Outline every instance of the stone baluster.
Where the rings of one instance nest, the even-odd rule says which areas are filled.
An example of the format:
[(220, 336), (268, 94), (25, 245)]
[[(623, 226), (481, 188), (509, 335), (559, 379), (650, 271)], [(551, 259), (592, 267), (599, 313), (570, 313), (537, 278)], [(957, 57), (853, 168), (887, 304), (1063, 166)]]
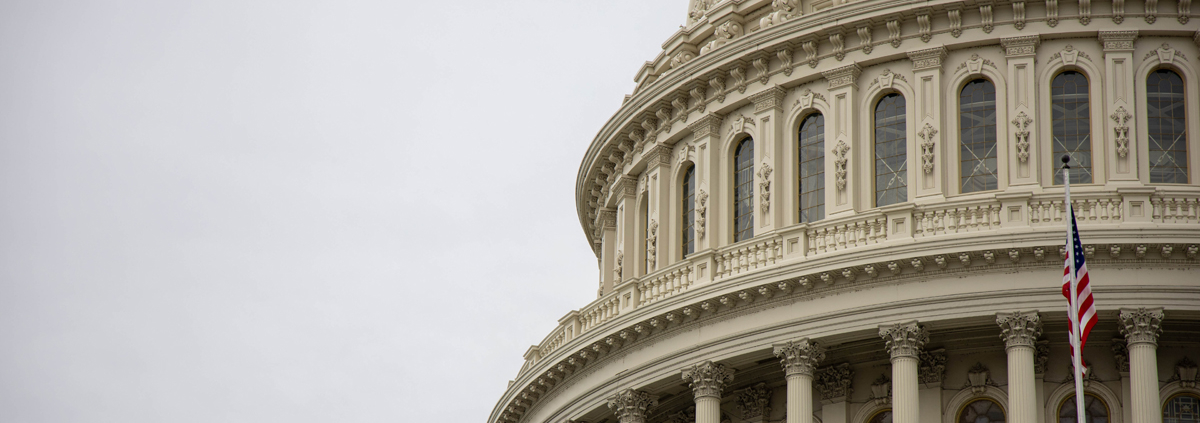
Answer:
[(1040, 318), (1036, 310), (1027, 312), (997, 313), (996, 321), (1001, 329), (1001, 338), (1005, 341), (1008, 360), (1008, 399), (1009, 421), (1013, 423), (1037, 423), (1038, 412), (1041, 408), (1037, 403), (1034, 359), (1036, 350), (1036, 342), (1042, 331)]
[(774, 345), (774, 354), (781, 359), (781, 363), (784, 368), (787, 387), (787, 423), (813, 423), (813, 407), (812, 386), (815, 366), (825, 358), (825, 350), (816, 342), (805, 338), (795, 341)]
[(690, 384), (694, 392), (696, 412), (696, 423), (720, 423), (720, 403), (723, 391), (727, 384), (733, 381), (733, 371), (722, 364), (705, 361), (682, 371), (682, 378)]
[(1156, 353), (1158, 335), (1161, 333), (1161, 322), (1164, 317), (1163, 308), (1121, 309), (1119, 316), (1119, 327), (1127, 342), (1131, 387), (1132, 423), (1162, 423), (1160, 403)]
[(929, 340), (928, 332), (915, 321), (910, 322), (891, 325), (884, 325), (880, 327), (879, 333), (886, 343), (886, 347), (890, 354), (893, 371), (892, 381), (893, 399), (893, 423), (918, 423), (919, 417), (918, 374), (919, 354), (921, 349)]
[(619, 423), (646, 423), (647, 412), (658, 404), (657, 397), (642, 391), (638, 391), (631, 389), (624, 389), (608, 399), (608, 406), (616, 415)]

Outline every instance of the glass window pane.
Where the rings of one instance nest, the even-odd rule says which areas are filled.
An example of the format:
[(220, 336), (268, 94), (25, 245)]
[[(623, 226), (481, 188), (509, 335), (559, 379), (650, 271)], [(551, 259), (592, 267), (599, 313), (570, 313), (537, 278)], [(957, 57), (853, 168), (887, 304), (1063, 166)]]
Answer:
[(822, 114), (814, 114), (805, 118), (800, 127), (799, 136), (799, 175), (800, 181), (799, 222), (810, 222), (824, 219), (824, 120)]
[(980, 399), (967, 404), (960, 413), (958, 419), (958, 423), (1002, 423), (1006, 422), (1003, 410), (997, 403), (987, 399)]
[(753, 237), (753, 176), (754, 172), (753, 165), (754, 156), (752, 139), (746, 138), (740, 142), (736, 149), (734, 160), (735, 165), (734, 186), (734, 202), (735, 206), (734, 223), (734, 242), (745, 240)]
[(906, 108), (903, 96), (897, 94), (889, 94), (878, 102), (874, 114), (875, 121), (874, 144), (876, 206), (883, 206), (907, 201)]
[[(1071, 183), (1092, 183), (1092, 154), (1090, 134), (1090, 118), (1088, 80), (1083, 74), (1071, 70), (1058, 74), (1052, 81), (1051, 107), (1052, 113), (1052, 133), (1053, 163), (1059, 163), (1058, 158), (1065, 154), (1071, 155)], [(1054, 184), (1063, 184), (1062, 168), (1056, 165), (1054, 176)]]
[(884, 410), (873, 415), (871, 419), (869, 419), (868, 423), (892, 423), (893, 417), (892, 410)]
[(694, 200), (695, 194), (695, 166), (689, 166), (683, 178), (682, 185), (682, 202), (681, 206), (682, 214), (682, 257), (685, 258), (690, 254), (694, 252), (694, 218), (695, 204)]
[(1150, 74), (1147, 79), (1147, 111), (1150, 183), (1173, 183), (1184, 184), (1188, 183), (1187, 162), (1187, 140), (1185, 114), (1185, 99), (1183, 81), (1178, 74), (1170, 70), (1160, 69)]
[(1163, 423), (1200, 423), (1200, 397), (1188, 394), (1184, 394), (1171, 398), (1164, 407), (1163, 414)]
[[(1094, 395), (1086, 394), (1084, 398), (1085, 404), (1085, 423), (1108, 423), (1108, 410), (1104, 402)], [(1077, 423), (1077, 413), (1075, 400), (1075, 396), (1069, 396), (1060, 406), (1058, 415), (1059, 417), (1059, 423)]]
[(961, 91), (959, 105), (960, 133), (960, 192), (965, 193), (998, 189), (995, 86), (985, 78), (969, 82)]

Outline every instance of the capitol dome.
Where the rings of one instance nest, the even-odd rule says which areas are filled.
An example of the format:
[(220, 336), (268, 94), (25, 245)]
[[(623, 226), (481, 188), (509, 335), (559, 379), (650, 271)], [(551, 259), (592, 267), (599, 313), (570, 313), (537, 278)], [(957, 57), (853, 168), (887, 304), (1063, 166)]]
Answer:
[(1095, 423), (1200, 423), (1196, 360), (1200, 360), (1200, 212), (1200, 117), (1200, 22), (1188, 0), (1078, 1), (689, 0), (684, 25), (663, 43), (663, 52), (636, 71), (636, 88), (590, 142), (576, 180), (577, 211), (584, 235), (598, 257), (597, 299), (589, 304), (566, 304), (557, 328), (528, 350), (519, 371), (495, 407), (487, 423), (1073, 423), (1076, 414), (1066, 303), (1061, 291), (1067, 222), (1060, 155), (1071, 156), (1071, 202), (1077, 216), (1099, 319), (1083, 352), (1086, 415)]

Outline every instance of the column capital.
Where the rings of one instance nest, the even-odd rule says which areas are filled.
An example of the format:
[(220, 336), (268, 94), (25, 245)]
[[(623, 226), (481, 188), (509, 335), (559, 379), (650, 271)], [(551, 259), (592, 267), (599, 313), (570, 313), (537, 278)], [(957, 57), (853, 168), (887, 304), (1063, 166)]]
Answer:
[(672, 149), (666, 145), (660, 144), (655, 144), (644, 156), (646, 159), (647, 168), (654, 166), (671, 166)]
[(705, 361), (682, 371), (682, 378), (689, 383), (693, 389), (695, 398), (710, 397), (715, 397), (719, 399), (722, 395), (723, 390), (727, 384), (733, 381), (733, 371), (724, 365), (710, 361)]
[(816, 365), (825, 358), (825, 350), (817, 341), (810, 341), (807, 337), (799, 340), (791, 341), (781, 344), (775, 344), (773, 351), (775, 356), (779, 358), (787, 376), (798, 374), (813, 376)]
[(597, 226), (606, 229), (614, 229), (616, 226), (616, 210), (611, 208), (601, 208), (597, 216)]
[(1127, 51), (1132, 52), (1134, 48), (1134, 41), (1138, 36), (1138, 30), (1129, 30), (1125, 31), (1098, 31), (1098, 37), (1101, 42), (1105, 52), (1120, 51)]
[(849, 363), (844, 363), (837, 365), (824, 368), (817, 371), (815, 377), (816, 387), (821, 391), (823, 400), (832, 400), (846, 397), (853, 391), (851, 387), (853, 374), (853, 370)]
[(846, 86), (855, 86), (857, 79), (861, 73), (861, 69), (856, 63), (851, 65), (845, 66), (827, 71), (823, 71), (822, 75), (827, 79), (829, 91)]
[(946, 365), (948, 358), (944, 348), (940, 348), (932, 351), (922, 351), (919, 355), (918, 375), (921, 383), (931, 386), (940, 386), (944, 379)]
[(1040, 37), (1037, 35), (1002, 38), (1001, 43), (1005, 51), (1006, 57), (1012, 58), (1017, 57), (1031, 57), (1036, 53), (1036, 49), (1040, 42)]
[(879, 335), (885, 340), (887, 349), (893, 359), (901, 357), (908, 357), (917, 358), (920, 350), (929, 340), (928, 332), (915, 321), (911, 321), (906, 323), (901, 323), (890, 325), (881, 325), (879, 331)]
[(777, 85), (771, 87), (754, 94), (750, 98), (755, 106), (755, 113), (759, 113), (770, 110), (783, 110), (784, 98), (788, 92)]
[(1164, 314), (1162, 308), (1150, 308), (1126, 309), (1122, 308), (1119, 315), (1119, 331), (1124, 335), (1129, 346), (1142, 343), (1156, 345), (1157, 338), (1161, 331), (1161, 325)]
[(633, 389), (626, 389), (619, 392), (608, 399), (607, 405), (616, 414), (617, 418), (620, 423), (641, 423), (645, 422), (647, 412), (658, 404), (658, 397), (643, 391), (637, 391)]
[(940, 69), (943, 61), (947, 55), (947, 50), (943, 45), (938, 47), (908, 52), (907, 55), (913, 63), (913, 71), (929, 69)]
[(688, 129), (693, 132), (693, 137), (697, 139), (703, 137), (708, 136), (719, 137), (719, 128), (725, 116), (715, 113), (709, 113), (701, 117), (692, 123), (688, 125)]
[(637, 179), (631, 176), (622, 175), (616, 182), (613, 189), (615, 197), (620, 197), (635, 198), (638, 184)]
[(738, 391), (737, 406), (741, 410), (743, 420), (748, 421), (755, 419), (761, 420), (768, 416), (771, 409), (769, 406), (772, 390), (768, 388), (765, 383), (760, 383), (751, 387)]
[(1026, 312), (997, 313), (996, 318), (996, 322), (1000, 327), (1002, 332), (1000, 336), (1006, 343), (1006, 348), (1021, 347), (1025, 347), (1034, 348), (1036, 342), (1042, 331), (1042, 326), (1039, 314), (1035, 311), (1028, 311)]

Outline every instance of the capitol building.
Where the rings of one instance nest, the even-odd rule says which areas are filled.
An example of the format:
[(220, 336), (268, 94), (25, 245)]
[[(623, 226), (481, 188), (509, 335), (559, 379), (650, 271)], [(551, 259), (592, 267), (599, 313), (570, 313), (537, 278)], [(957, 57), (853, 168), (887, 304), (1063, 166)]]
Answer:
[(591, 141), (576, 176), (576, 202), (580, 225), (598, 260), (598, 272), (566, 283), (596, 283), (598, 298), (589, 304), (564, 304), (559, 326), (529, 348), (517, 373), (486, 423), (1075, 423), (1075, 383), (1067, 332), (1067, 304), (1061, 290), (1067, 217), (1059, 156), (1071, 156), (1071, 204), (1077, 216), (1099, 319), (1083, 351), (1086, 421), (1097, 423), (1200, 423), (1200, 176), (1200, 72), (1200, 17), (1189, 0), (927, 0), (692, 0), (679, 6), (684, 23), (636, 73), (636, 87)]

